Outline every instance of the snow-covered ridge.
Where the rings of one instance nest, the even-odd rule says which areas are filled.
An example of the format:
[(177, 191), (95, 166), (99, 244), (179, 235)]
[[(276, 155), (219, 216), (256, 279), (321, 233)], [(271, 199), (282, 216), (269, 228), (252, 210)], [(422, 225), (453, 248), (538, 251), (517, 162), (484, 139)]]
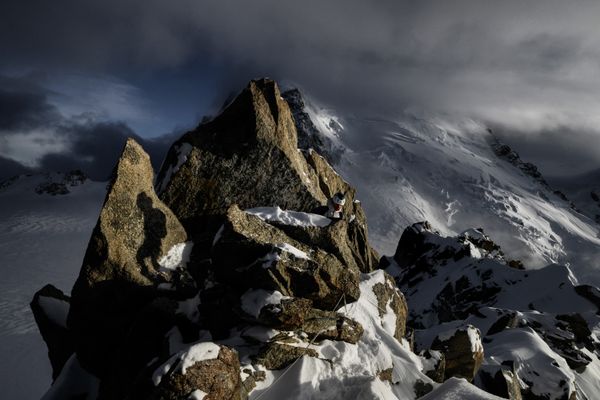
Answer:
[(510, 258), (522, 260), (526, 267), (538, 268), (549, 263), (570, 264), (582, 281), (600, 284), (600, 227), (592, 220), (578, 213), (564, 197), (550, 188), (534, 166), (514, 157), (515, 153), (502, 147), (485, 125), (471, 119), (400, 110), (393, 118), (371, 118), (344, 114), (331, 109), (305, 106), (306, 111), (324, 137), (331, 137), (329, 123), (337, 127), (335, 134), (336, 142), (343, 150), (343, 156), (336, 160), (334, 167), (350, 182), (356, 186), (368, 217), (370, 238), (376, 248), (383, 254), (392, 254), (402, 231), (413, 223), (426, 220), (444, 234), (455, 235), (469, 228), (480, 227), (493, 236), (505, 250)]
[(575, 393), (582, 398), (593, 398), (600, 388), (600, 361), (598, 357), (600, 342), (595, 331), (600, 324), (598, 313), (598, 300), (588, 288), (580, 285), (569, 267), (554, 264), (537, 270), (527, 270), (506, 260), (501, 250), (486, 236), (477, 231), (454, 237), (442, 237), (426, 224), (418, 224), (406, 230), (395, 258), (389, 260), (387, 271), (395, 277), (408, 302), (411, 324), (416, 328), (415, 339), (417, 350), (428, 349), (436, 339), (447, 340), (457, 331), (470, 326), (476, 327), (483, 337), (481, 344), (485, 357), (480, 371), (474, 380), (478, 386), (488, 390), (498, 371), (506, 371), (519, 379), (524, 396), (539, 396), (549, 399), (567, 398)]

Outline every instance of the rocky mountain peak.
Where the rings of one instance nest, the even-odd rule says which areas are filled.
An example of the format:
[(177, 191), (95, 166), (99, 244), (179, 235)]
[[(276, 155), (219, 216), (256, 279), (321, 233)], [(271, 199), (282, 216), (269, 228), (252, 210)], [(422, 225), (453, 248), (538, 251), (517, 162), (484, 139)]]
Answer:
[(312, 212), (325, 205), (332, 196), (339, 191), (346, 193), (347, 204), (345, 210), (348, 219), (355, 218), (357, 223), (348, 226), (347, 235), (362, 246), (361, 250), (355, 247), (353, 251), (360, 259), (361, 269), (370, 270), (377, 264), (377, 257), (366, 241), (367, 235), (366, 219), (360, 203), (355, 201), (355, 191), (331, 167), (325, 159), (312, 150), (299, 151), (295, 124), (287, 102), (282, 98), (277, 84), (273, 80), (261, 79), (252, 82), (215, 118), (200, 125), (194, 130), (187, 133), (172, 146), (158, 175), (157, 186), (161, 198), (173, 211), (192, 236), (198, 251), (203, 251), (207, 257), (214, 236), (223, 222), (230, 206), (236, 203), (241, 210), (259, 207), (274, 207), (302, 212)]
[[(470, 393), (469, 399), (496, 399), (491, 393), (513, 399), (585, 399), (595, 384), (586, 376), (599, 368), (600, 344), (593, 331), (599, 323), (600, 291), (592, 286), (578, 286), (568, 266), (552, 265), (536, 271), (524, 270), (521, 262), (507, 260), (500, 247), (481, 229), (469, 229), (454, 237), (444, 237), (428, 222), (415, 223), (403, 232), (394, 255), (380, 259), (369, 243), (366, 218), (355, 188), (341, 178), (324, 157), (312, 148), (299, 148), (295, 121), (289, 105), (298, 100), (296, 93), (284, 101), (274, 80), (263, 79), (250, 82), (215, 118), (205, 121), (173, 144), (154, 184), (150, 158), (135, 140), (128, 140), (116, 165), (105, 200), (70, 298), (54, 287), (44, 287), (31, 304), (49, 349), (56, 380), (45, 399), (217, 399), (392, 398), (443, 398), (446, 390)], [(339, 218), (325, 212), (327, 202), (340, 193), (346, 198)]]

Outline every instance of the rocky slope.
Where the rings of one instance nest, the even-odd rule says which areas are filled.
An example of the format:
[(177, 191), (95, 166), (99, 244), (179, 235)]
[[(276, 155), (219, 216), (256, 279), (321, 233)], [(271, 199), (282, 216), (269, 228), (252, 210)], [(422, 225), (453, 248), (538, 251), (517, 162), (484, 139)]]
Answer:
[(478, 386), (494, 394), (512, 399), (594, 399), (599, 389), (600, 343), (596, 331), (600, 321), (598, 305), (600, 292), (591, 286), (580, 285), (568, 267), (553, 264), (538, 270), (524, 270), (519, 262), (506, 259), (501, 249), (481, 230), (469, 230), (455, 237), (443, 237), (427, 223), (418, 223), (406, 229), (401, 238), (395, 256), (383, 259), (387, 272), (394, 276), (399, 287), (407, 297), (409, 308), (409, 325), (415, 328), (416, 350), (439, 349), (440, 338), (444, 338), (449, 348), (457, 347), (457, 330), (472, 329), (481, 339), (482, 348), (481, 369), (468, 374)]
[[(439, 236), (428, 223), (416, 224), (404, 231), (394, 256), (380, 259), (369, 243), (366, 217), (355, 191), (316, 151), (302, 147), (321, 141), (299, 140), (294, 119), (305, 117), (292, 111), (273, 80), (253, 80), (218, 116), (203, 123), (173, 144), (154, 184), (151, 164), (145, 151), (132, 140), (128, 141), (116, 166), (78, 278), (69, 297), (50, 285), (36, 293), (32, 306), (51, 359), (55, 380), (44, 399), (233, 399), (437, 399), (456, 397), (467, 399), (575, 399), (594, 393), (598, 368), (596, 328), (600, 296), (594, 287), (577, 285), (566, 267), (553, 266), (537, 271), (524, 271), (520, 262), (507, 260), (498, 246), (479, 230), (470, 230), (455, 238)], [(335, 192), (346, 193), (345, 218), (336, 221), (315, 213)]]

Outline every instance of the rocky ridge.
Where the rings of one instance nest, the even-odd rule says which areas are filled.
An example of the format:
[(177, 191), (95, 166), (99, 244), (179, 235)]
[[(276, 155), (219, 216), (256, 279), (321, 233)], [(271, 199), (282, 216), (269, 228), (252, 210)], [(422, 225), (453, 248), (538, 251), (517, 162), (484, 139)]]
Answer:
[[(399, 287), (407, 297), (410, 311), (408, 325), (415, 327), (416, 350), (424, 350), (429, 348), (445, 350), (443, 344), (462, 330), (473, 329), (481, 338), (483, 355), (473, 352), (473, 360), (479, 359), (482, 368), (459, 375), (473, 380), (476, 385), (494, 394), (512, 399), (592, 399), (599, 383), (588, 378), (599, 365), (600, 342), (593, 332), (599, 322), (597, 289), (579, 284), (567, 266), (553, 265), (537, 270), (527, 270), (513, 260), (506, 260), (500, 248), (481, 230), (470, 230), (456, 237), (443, 237), (427, 223), (418, 223), (406, 229), (400, 240), (395, 257), (384, 258), (387, 272), (394, 276)], [(463, 368), (469, 365), (464, 361), (458, 364)], [(449, 347), (460, 348), (457, 342)], [(528, 353), (527, 348), (536, 350)]]
[[(374, 398), (433, 398), (449, 391), (474, 393), (474, 399), (496, 399), (491, 393), (513, 399), (570, 399), (596, 388), (584, 377), (596, 364), (597, 339), (593, 333), (600, 299), (597, 288), (576, 285), (567, 267), (552, 266), (540, 271), (526, 271), (518, 261), (506, 260), (500, 248), (480, 230), (468, 230), (456, 238), (443, 238), (426, 223), (415, 224), (402, 234), (395, 256), (380, 258), (369, 244), (366, 218), (354, 188), (344, 181), (317, 151), (298, 147), (297, 121), (273, 80), (253, 80), (217, 117), (205, 121), (173, 144), (155, 182), (148, 156), (136, 142), (129, 139), (116, 166), (103, 207), (70, 298), (48, 286), (37, 294), (32, 304), (57, 378), (44, 399), (233, 399)], [(346, 193), (345, 218), (336, 222), (314, 212), (338, 191)], [(543, 350), (525, 361), (509, 349), (534, 346)], [(62, 302), (63, 324), (44, 303), (46, 297)], [(544, 292), (536, 285), (540, 282), (552, 282)], [(72, 337), (66, 345), (56, 338)]]

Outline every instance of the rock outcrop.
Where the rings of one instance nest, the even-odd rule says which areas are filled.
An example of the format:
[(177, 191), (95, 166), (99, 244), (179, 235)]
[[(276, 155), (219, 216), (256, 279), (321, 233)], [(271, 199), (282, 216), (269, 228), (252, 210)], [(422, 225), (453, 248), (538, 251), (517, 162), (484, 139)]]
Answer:
[(298, 149), (298, 140), (293, 118), (287, 103), (282, 97), (275, 82), (267, 79), (253, 81), (215, 118), (200, 125), (193, 131), (186, 134), (173, 145), (169, 152), (157, 179), (157, 186), (162, 200), (170, 207), (192, 236), (201, 259), (208, 256), (213, 238), (222, 223), (230, 206), (236, 203), (241, 210), (259, 207), (276, 207), (303, 212), (312, 212), (325, 204), (330, 197), (338, 191), (347, 191), (347, 205), (344, 209), (348, 223), (341, 240), (350, 239), (347, 243), (354, 263), (363, 271), (370, 271), (376, 267), (378, 258), (368, 243), (366, 220), (360, 204), (356, 202), (354, 190), (336, 174), (325, 160), (311, 151), (306, 151), (306, 155)]
[(444, 381), (452, 377), (464, 378), (471, 382), (475, 377), (484, 359), (484, 351), (479, 330), (469, 324), (468, 326), (440, 334), (434, 340), (432, 344), (432, 349), (437, 350), (443, 353), (445, 361)]
[(36, 323), (47, 346), (48, 350), (48, 357), (52, 366), (52, 378), (56, 379), (60, 373), (63, 367), (74, 351), (71, 335), (66, 325), (70, 299), (63, 292), (52, 285), (48, 284), (38, 291), (30, 304)]
[(74, 337), (78, 358), (85, 368), (99, 377), (104, 377), (111, 368), (111, 363), (121, 351), (123, 339), (129, 333), (134, 316), (160, 294), (160, 285), (176, 281), (173, 275), (183, 273), (175, 270), (173, 259), (181, 256), (188, 236), (172, 212), (157, 198), (153, 186), (153, 172), (149, 157), (134, 140), (129, 139), (115, 168), (105, 201), (85, 254), (80, 274), (72, 290), (71, 306), (68, 319), (68, 326)]
[(156, 386), (146, 398), (150, 400), (172, 400), (196, 398), (207, 400), (241, 400), (240, 366), (237, 352), (227, 347), (218, 345), (211, 342), (202, 342), (194, 345), (170, 358), (167, 362), (159, 367), (154, 374), (153, 379)]
[(286, 296), (300, 297), (310, 299), (318, 306), (327, 309), (332, 308), (343, 294), (350, 301), (357, 301), (359, 294), (359, 268), (345, 265), (335, 256), (322, 250), (308, 242), (303, 243), (290, 238), (281, 230), (265, 222), (256, 216), (242, 211), (234, 204), (227, 213), (227, 220), (220, 231), (212, 250), (212, 256), (215, 272), (223, 282), (243, 288), (251, 287), (278, 291)]

